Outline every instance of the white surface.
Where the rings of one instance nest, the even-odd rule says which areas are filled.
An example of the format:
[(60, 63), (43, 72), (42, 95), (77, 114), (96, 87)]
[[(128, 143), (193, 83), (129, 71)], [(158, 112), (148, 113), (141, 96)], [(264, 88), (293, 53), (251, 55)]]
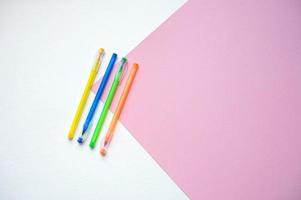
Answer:
[[(69, 142), (66, 136), (91, 67), (92, 57), (99, 47), (105, 47), (109, 52), (113, 50), (121, 55), (125, 55), (183, 4), (184, 0), (177, 0), (98, 1), (6, 1), (0, 0), (0, 88), (1, 92), (0, 105), (1, 140), (0, 145), (0, 199), (134, 199), (188, 199), (185, 195), (166, 174), (144, 150), (123, 126), (119, 124), (118, 129), (106, 158), (100, 158), (97, 147), (94, 152), (89, 149), (88, 145), (80, 146), (75, 141)], [(94, 95), (90, 95), (89, 102), (93, 100)]]

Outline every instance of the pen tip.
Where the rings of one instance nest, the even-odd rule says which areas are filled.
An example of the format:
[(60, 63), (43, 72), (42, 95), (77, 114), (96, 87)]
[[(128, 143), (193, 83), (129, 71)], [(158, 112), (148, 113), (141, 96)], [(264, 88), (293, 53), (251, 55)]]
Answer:
[(105, 148), (101, 148), (100, 153), (102, 156), (105, 156), (107, 152)]
[(81, 137), (79, 137), (77, 141), (79, 144), (83, 144), (83, 138)]

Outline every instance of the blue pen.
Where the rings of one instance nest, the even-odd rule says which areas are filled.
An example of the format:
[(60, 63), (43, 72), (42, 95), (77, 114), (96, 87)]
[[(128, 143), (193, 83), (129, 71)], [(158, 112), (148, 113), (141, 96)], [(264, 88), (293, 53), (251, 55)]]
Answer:
[(100, 100), (104, 90), (109, 78), (116, 60), (117, 56), (117, 54), (113, 53), (108, 66), (102, 80), (95, 97), (84, 124), (83, 127), (82, 135), (77, 139), (78, 143), (82, 144), (88, 136), (88, 134), (85, 134), (89, 126), (94, 114)]

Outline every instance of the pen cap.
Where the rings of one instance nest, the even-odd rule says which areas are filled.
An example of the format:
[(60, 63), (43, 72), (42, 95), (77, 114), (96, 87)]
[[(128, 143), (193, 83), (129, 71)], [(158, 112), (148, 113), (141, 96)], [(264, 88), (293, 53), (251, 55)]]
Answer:
[(104, 52), (104, 48), (100, 48), (99, 50), (99, 54), (105, 53)]
[(116, 74), (115, 79), (118, 81), (120, 81), (123, 73), (124, 71), (124, 70), (127, 60), (124, 56), (121, 60), (121, 63), (119, 68)]
[(96, 57), (94, 66), (93, 67), (93, 71), (94, 69), (97, 73), (98, 72), (102, 58), (103, 58), (104, 54), (105, 53), (103, 48), (100, 48), (98, 51), (98, 53)]
[(106, 84), (107, 81), (110, 75), (115, 64), (117, 58), (117, 54), (115, 53), (113, 53), (111, 57), (108, 65), (106, 69), (105, 73), (103, 77), (103, 82), (102, 80), (101, 84)]
[(140, 66), (136, 63), (133, 63), (132, 68), (133, 70), (137, 71), (139, 67)]

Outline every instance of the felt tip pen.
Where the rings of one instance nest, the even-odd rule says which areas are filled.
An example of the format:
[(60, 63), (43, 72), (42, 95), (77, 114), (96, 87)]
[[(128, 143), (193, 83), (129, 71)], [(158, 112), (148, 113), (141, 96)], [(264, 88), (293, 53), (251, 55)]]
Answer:
[(110, 143), (113, 136), (114, 131), (121, 113), (124, 106), (129, 93), (131, 87), (135, 77), (137, 71), (139, 67), (138, 64), (134, 63), (131, 69), (125, 85), (121, 96), (120, 98), (114, 114), (109, 127), (106, 135), (101, 144), (103, 144), (101, 149), (100, 150), (100, 154), (103, 156), (105, 156), (107, 152), (107, 148), (108, 148)]
[(68, 133), (68, 139), (72, 140), (74, 136), (76, 130), (81, 116), (89, 95), (91, 89), (96, 76), (99, 70), (101, 61), (104, 54), (104, 49), (100, 47), (96, 61), (94, 65), (91, 70), (88, 81), (87, 82), (79, 104), (75, 115), (72, 122), (70, 129)]
[(106, 100), (102, 111), (98, 121), (95, 129), (91, 140), (89, 146), (92, 148), (96, 147), (95, 146), (101, 130), (105, 121), (106, 117), (112, 102), (115, 95), (118, 87), (120, 83), (123, 76), (124, 69), (126, 66), (127, 59), (126, 58), (122, 58), (120, 66), (116, 74), (113, 82)]

